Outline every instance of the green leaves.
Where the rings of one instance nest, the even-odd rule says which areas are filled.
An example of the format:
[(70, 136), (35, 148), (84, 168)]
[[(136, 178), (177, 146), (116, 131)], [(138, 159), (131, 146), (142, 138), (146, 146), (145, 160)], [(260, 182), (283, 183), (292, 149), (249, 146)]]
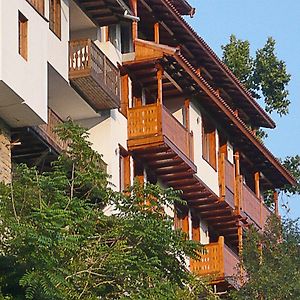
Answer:
[(222, 46), (223, 54), (223, 60), (224, 62), (247, 89), (252, 92), (254, 96), (256, 96), (255, 91), (257, 87), (254, 81), (254, 60), (250, 54), (250, 45), (249, 41), (243, 41), (240, 39), (236, 39), (235, 35), (231, 35), (229, 43), (226, 45)]
[[(54, 164), (51, 171), (39, 174), (36, 169), (22, 165), (16, 166), (12, 185), (0, 185), (0, 299), (68, 300), (77, 299), (198, 299), (199, 293), (210, 294), (209, 289), (198, 279), (186, 270), (185, 260), (189, 256), (196, 257), (196, 251), (201, 245), (186, 240), (182, 231), (173, 231), (173, 218), (165, 213), (166, 207), (171, 213), (175, 202), (185, 204), (178, 196), (178, 192), (150, 184), (140, 185), (136, 182), (126, 193), (117, 193), (108, 188), (108, 178), (103, 169), (102, 157), (94, 152), (86, 140), (88, 136), (85, 130), (67, 121), (65, 126), (58, 128), (60, 134), (69, 144), (68, 152), (62, 154)], [(102, 210), (107, 204), (115, 207), (115, 215), (106, 216)]]
[(287, 97), (288, 95), (287, 86), (290, 80), (291, 76), (287, 73), (286, 66), (285, 62), (278, 59), (275, 53), (275, 47), (276, 43), (273, 38), (269, 37), (265, 46), (261, 49), (257, 50), (255, 62), (254, 67), (254, 83), (258, 85), (264, 98), (264, 100), (266, 105), (265, 110), (270, 113), (274, 111), (278, 113), (280, 116), (288, 114), (288, 109), (290, 102)]
[(248, 279), (245, 285), (241, 290), (232, 293), (232, 299), (250, 299), (267, 300), (300, 299), (300, 259), (299, 254), (300, 232), (299, 225), (296, 221), (286, 220), (282, 223), (275, 215), (269, 219), (268, 224), (263, 233), (259, 233), (253, 228), (249, 230), (243, 251), (243, 266), (247, 273)]
[(232, 71), (235, 75), (245, 86), (252, 94), (254, 98), (258, 99), (263, 96), (266, 111), (270, 113), (274, 111), (280, 115), (287, 115), (290, 102), (288, 98), (288, 94), (287, 86), (291, 77), (287, 72), (286, 65), (284, 61), (278, 59), (275, 50), (276, 43), (274, 39), (270, 37), (263, 48), (256, 51), (255, 57), (252, 57), (250, 51), (250, 45), (249, 41), (245, 41), (238, 39), (233, 35), (231, 34), (229, 44), (222, 46), (223, 54), (223, 61)]

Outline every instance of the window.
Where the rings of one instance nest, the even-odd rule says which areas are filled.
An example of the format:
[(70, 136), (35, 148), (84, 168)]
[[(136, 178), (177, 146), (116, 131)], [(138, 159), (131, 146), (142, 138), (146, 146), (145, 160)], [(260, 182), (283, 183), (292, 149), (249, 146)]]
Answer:
[(122, 191), (129, 187), (130, 185), (130, 157), (126, 150), (124, 148), (120, 147), (119, 156), (119, 162), (120, 180), (120, 191)]
[(61, 0), (50, 0), (49, 11), (49, 26), (52, 31), (60, 38), (61, 36)]
[(19, 12), (19, 18), (18, 22), (19, 30), (19, 40), (18, 45), (19, 49), (19, 53), (26, 61), (28, 58), (28, 20), (23, 14)]
[(120, 24), (111, 25), (108, 27), (108, 31), (109, 41), (122, 53), (129, 53), (133, 51), (133, 50), (132, 30), (131, 23), (122, 23)]
[(28, 2), (42, 15), (44, 15), (44, 0), (27, 0), (27, 2)]
[(208, 120), (204, 118), (202, 118), (202, 154), (204, 159), (215, 169), (216, 169), (216, 130), (213, 124)]

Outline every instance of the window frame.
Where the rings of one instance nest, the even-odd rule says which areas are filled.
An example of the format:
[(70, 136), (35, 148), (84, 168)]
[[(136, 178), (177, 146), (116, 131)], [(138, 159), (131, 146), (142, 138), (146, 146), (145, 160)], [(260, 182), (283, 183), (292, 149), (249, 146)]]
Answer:
[(202, 118), (202, 158), (215, 170), (217, 170), (217, 154), (216, 127), (207, 118), (203, 117)]
[(61, 38), (61, 0), (50, 0), (49, 3), (49, 28), (60, 40)]
[(18, 51), (21, 56), (27, 61), (28, 61), (28, 20), (19, 10), (18, 15)]

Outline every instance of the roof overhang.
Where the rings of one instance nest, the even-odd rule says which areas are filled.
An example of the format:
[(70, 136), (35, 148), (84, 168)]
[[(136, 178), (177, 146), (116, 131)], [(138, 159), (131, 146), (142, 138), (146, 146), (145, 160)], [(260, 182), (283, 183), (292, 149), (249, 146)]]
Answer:
[(96, 25), (100, 27), (118, 23), (119, 22), (124, 19), (129, 15), (134, 15), (130, 9), (123, 0), (74, 0), (79, 6), (86, 14)]
[(252, 96), (223, 62), (218, 57), (199, 35), (195, 32), (191, 26), (186, 22), (177, 9), (172, 0), (143, 0), (140, 2), (148, 4), (145, 7), (151, 8), (151, 12), (162, 24), (168, 28), (172, 40), (176, 39), (178, 44), (182, 47), (182, 51), (193, 65), (193, 66), (202, 67), (209, 71), (218, 87), (223, 88), (233, 100), (236, 107), (242, 109), (249, 116), (252, 121), (252, 125), (259, 127), (275, 128), (276, 124), (264, 110), (260, 106)]
[[(246, 155), (273, 185), (274, 187), (279, 188), (287, 184), (295, 185), (296, 181), (293, 177), (281, 164), (274, 156), (256, 137), (253, 133), (239, 117), (235, 113), (224, 100), (205, 80), (180, 52), (178, 48), (161, 45), (152, 42), (140, 40), (135, 41), (137, 55), (134, 61), (128, 62), (124, 64), (124, 68), (134, 72), (139, 65), (143, 68), (148, 68), (150, 64), (160, 63), (167, 72), (172, 76), (172, 74), (180, 74), (182, 81), (179, 83), (186, 94), (193, 96), (193, 99), (208, 110), (222, 125), (229, 134), (235, 147)], [(151, 58), (151, 52), (153, 55)]]

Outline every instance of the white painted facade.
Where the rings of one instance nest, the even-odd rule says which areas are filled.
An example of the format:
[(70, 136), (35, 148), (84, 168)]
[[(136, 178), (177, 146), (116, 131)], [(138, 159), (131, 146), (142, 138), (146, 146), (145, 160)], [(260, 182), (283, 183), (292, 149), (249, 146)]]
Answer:
[[(8, 1), (0, 1), (0, 93), (1, 97), (0, 110), (0, 117), (4, 119), (10, 126), (18, 127), (28, 125), (34, 125), (47, 120), (47, 66), (48, 24), (47, 20), (37, 13), (31, 5), (24, 0), (12, 0)], [(27, 61), (19, 54), (18, 27), (19, 12), (23, 14), (28, 20), (28, 57)]]
[[(92, 148), (103, 155), (103, 159), (107, 164), (107, 169), (114, 190), (120, 190), (120, 168), (119, 153), (120, 145), (127, 150), (127, 119), (116, 109), (101, 113), (96, 113), (78, 93), (69, 85), (69, 39), (90, 38), (111, 61), (115, 66), (122, 63), (122, 57), (126, 58), (132, 54), (123, 55), (111, 42), (106, 41), (104, 28), (97, 28), (72, 0), (62, 0), (61, 13), (61, 38), (57, 37), (49, 28), (48, 18), (49, 14), (49, 2), (45, 0), (45, 18), (38, 14), (26, 0), (11, 0), (0, 2), (0, 115), (11, 127), (30, 126), (47, 122), (47, 107), (51, 107), (63, 120), (69, 117), (88, 128), (92, 144)], [(214, 193), (219, 194), (218, 173), (202, 156), (202, 121), (200, 109), (195, 103), (191, 102), (190, 109), (190, 128), (193, 132), (194, 140), (194, 162), (197, 168), (197, 175)], [(27, 62), (18, 52), (18, 14), (19, 10), (28, 20), (28, 58)], [(183, 124), (182, 99), (174, 99), (173, 103), (169, 102), (167, 106), (178, 121)], [(200, 230), (201, 243), (205, 244), (209, 243), (208, 226), (201, 219)], [(228, 160), (233, 162), (233, 148), (228, 143)], [(216, 149), (220, 148), (218, 134), (216, 134)], [(131, 182), (133, 182), (133, 162), (131, 158)], [(131, 91), (129, 87), (129, 99), (131, 99)], [(170, 216), (174, 215), (172, 211), (168, 210)], [(190, 238), (192, 228), (190, 222)], [(114, 208), (108, 208), (109, 212)]]
[[(193, 132), (194, 140), (194, 163), (197, 167), (197, 176), (217, 195), (219, 195), (218, 174), (217, 170), (216, 170), (203, 158), (202, 153), (202, 121), (200, 109), (191, 101), (190, 110), (190, 127)], [(219, 147), (218, 142), (218, 132), (216, 135), (216, 149), (220, 148)]]

